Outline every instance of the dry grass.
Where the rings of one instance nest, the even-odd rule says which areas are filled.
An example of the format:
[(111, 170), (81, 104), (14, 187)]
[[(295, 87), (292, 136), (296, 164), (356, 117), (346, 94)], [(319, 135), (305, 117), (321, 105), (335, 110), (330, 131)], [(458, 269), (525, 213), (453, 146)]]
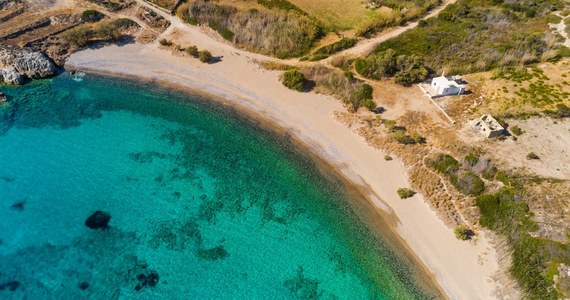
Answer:
[(289, 0), (289, 1), (320, 21), (328, 28), (332, 30), (348, 30), (357, 28), (376, 19), (379, 15), (377, 11), (365, 8), (361, 0)]

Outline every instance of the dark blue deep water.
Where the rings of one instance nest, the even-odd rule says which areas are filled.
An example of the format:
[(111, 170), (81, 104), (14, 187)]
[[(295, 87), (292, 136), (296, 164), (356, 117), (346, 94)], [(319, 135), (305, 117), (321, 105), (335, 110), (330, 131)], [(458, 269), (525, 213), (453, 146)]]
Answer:
[[(359, 217), (341, 182), (323, 174), (312, 160), (301, 154), (286, 138), (259, 128), (250, 121), (210, 101), (140, 83), (90, 76), (81, 77), (64, 74), (53, 79), (33, 82), (23, 87), (0, 87), (10, 101), (0, 106), (0, 299), (356, 299), (423, 299), (437, 297), (417, 282), (419, 271), (408, 258), (370, 230)], [(85, 219), (98, 209), (111, 215), (108, 230), (94, 230), (85, 226)]]

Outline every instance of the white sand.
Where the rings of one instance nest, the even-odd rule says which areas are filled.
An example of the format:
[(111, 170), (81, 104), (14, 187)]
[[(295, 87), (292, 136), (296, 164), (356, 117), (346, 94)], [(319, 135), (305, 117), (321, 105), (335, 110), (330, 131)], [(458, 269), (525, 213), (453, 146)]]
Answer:
[(365, 140), (333, 118), (333, 112), (345, 110), (339, 101), (327, 96), (310, 93), (300, 93), (284, 88), (278, 79), (279, 72), (263, 70), (251, 61), (262, 56), (238, 50), (225, 43), (212, 39), (195, 28), (175, 23), (176, 30), (182, 30), (184, 39), (202, 49), (207, 48), (216, 56), (223, 56), (222, 61), (214, 64), (203, 64), (194, 58), (173, 56), (170, 51), (158, 49), (156, 44), (115, 46), (85, 50), (72, 55), (66, 65), (68, 69), (87, 70), (165, 81), (222, 98), (238, 106), (260, 114), (286, 129), (339, 169), (348, 178), (357, 184), (368, 186), (373, 193), (369, 198), (381, 209), (395, 216), (398, 221), (396, 232), (433, 274), (437, 282), (451, 299), (492, 299), (498, 284), (490, 277), (499, 269), (495, 251), (484, 234), (479, 237), (476, 245), (458, 240), (423, 200), (421, 194), (402, 201), (395, 192), (399, 188), (408, 186), (405, 166), (399, 160), (385, 161), (384, 154), (368, 145)]

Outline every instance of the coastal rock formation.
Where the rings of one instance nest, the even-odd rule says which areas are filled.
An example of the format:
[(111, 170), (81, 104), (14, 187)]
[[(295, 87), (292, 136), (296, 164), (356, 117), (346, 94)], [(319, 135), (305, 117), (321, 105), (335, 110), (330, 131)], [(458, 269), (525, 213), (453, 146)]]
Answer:
[(57, 70), (55, 66), (46, 56), (41, 53), (24, 48), (25, 49), (10, 49), (6, 47), (0, 46), (0, 81), (3, 81), (9, 84), (23, 84), (27, 79), (36, 78), (43, 78), (53, 76)]
[(107, 229), (109, 228), (108, 224), (111, 218), (111, 216), (108, 212), (98, 211), (97, 211), (93, 213), (93, 214), (89, 216), (85, 222), (86, 226), (92, 229)]

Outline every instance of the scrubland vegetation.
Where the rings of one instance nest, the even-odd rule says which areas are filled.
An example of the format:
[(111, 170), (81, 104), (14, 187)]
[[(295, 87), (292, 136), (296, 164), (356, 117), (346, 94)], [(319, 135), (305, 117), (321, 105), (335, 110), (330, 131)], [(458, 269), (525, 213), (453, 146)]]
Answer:
[(181, 6), (178, 10), (178, 16), (183, 20), (191, 24), (206, 24), (219, 33), (225, 39), (234, 43), (239, 46), (251, 51), (284, 58), (301, 56), (310, 50), (316, 40), (322, 36), (323, 32), (318, 23), (313, 19), (294, 10), (259, 10), (255, 9), (245, 10), (240, 10), (232, 6), (222, 5), (202, 0), (196, 0)]
[(546, 33), (548, 29), (546, 16), (553, 10), (561, 7), (561, 2), (554, 0), (527, 0), (523, 1), (505, 0), (492, 1), (478, 0), (460, 0), (455, 4), (451, 4), (436, 17), (420, 22), (419, 26), (381, 44), (375, 52), (382, 53), (389, 49), (394, 49), (398, 55), (415, 55), (425, 60), (427, 66), (439, 74), (445, 70), (448, 74), (455, 73), (467, 73), (491, 69), (504, 66), (517, 66), (555, 59), (559, 56), (563, 48), (555, 45), (555, 36)]
[(174, 52), (183, 53), (187, 55), (198, 59), (204, 63), (210, 63), (215, 59), (209, 50), (200, 50), (194, 45), (190, 45), (186, 47), (182, 47), (181, 45), (173, 43), (172, 41), (163, 38), (159, 40), (159, 44), (164, 47), (168, 48), (173, 49)]
[[(532, 215), (526, 203), (528, 195), (522, 180), (497, 169), (489, 160), (479, 156), (476, 152), (472, 152), (460, 161), (449, 155), (441, 154), (428, 161), (428, 165), (441, 174), (447, 176), (454, 187), (462, 193), (468, 196), (475, 196), (475, 204), (481, 211), (480, 224), (484, 227), (494, 231), (504, 237), (512, 248), (512, 262), (509, 271), (522, 287), (527, 298), (532, 299), (556, 299), (558, 293), (552, 286), (552, 275), (547, 272), (550, 264), (570, 263), (570, 245), (533, 237), (531, 233), (538, 229), (537, 224), (531, 219)], [(455, 235), (461, 239), (467, 238), (465, 226), (455, 228)], [(500, 184), (500, 189), (487, 187), (482, 178), (486, 180), (494, 186)]]
[(348, 106), (350, 110), (355, 111), (362, 107), (372, 110), (376, 108), (376, 104), (373, 100), (373, 90), (371, 86), (361, 81), (354, 78), (350, 72), (345, 72), (320, 65), (313, 65), (303, 67), (299, 70), (304, 74), (305, 78), (313, 83), (315, 91), (326, 94), (330, 94), (341, 100)]
[(130, 19), (123, 18), (121, 19), (117, 19), (107, 22), (102, 22), (95, 25), (96, 26), (82, 25), (68, 30), (62, 34), (63, 39), (69, 43), (76, 46), (81, 47), (85, 46), (93, 42), (112, 42), (117, 40), (122, 37), (124, 30), (139, 27), (138, 24)]
[(105, 8), (110, 11), (115, 11), (120, 10), (126, 7), (131, 5), (133, 2), (125, 0), (86, 0), (88, 1), (99, 5)]
[(96, 10), (88, 9), (90, 10), (85, 10), (81, 15), (81, 20), (85, 22), (96, 22), (100, 20), (104, 17), (104, 14)]
[(308, 60), (313, 61), (317, 61), (328, 57), (333, 54), (352, 47), (356, 44), (356, 38), (343, 38), (338, 41), (328, 45), (321, 47), (314, 51), (311, 58)]
[(369, 23), (362, 26), (358, 29), (357, 35), (362, 36), (366, 36), (388, 27), (401, 25), (408, 21), (414, 20), (426, 14), (431, 9), (442, 3), (440, 0), (408, 0), (404, 1), (394, 0), (366, 0), (365, 2), (372, 8), (380, 7), (384, 6), (393, 9), (388, 15), (382, 15), (376, 18)]
[(389, 49), (388, 50), (376, 53), (365, 58), (356, 59), (355, 68), (358, 73), (368, 78), (377, 79), (394, 76), (397, 83), (404, 85), (409, 85), (424, 80), (428, 74), (428, 70), (424, 67), (424, 61), (416, 55), (406, 56), (408, 55), (397, 55), (395, 50)]
[(146, 0), (159, 6), (169, 10), (173, 9), (173, 8), (177, 1), (175, 0)]
[[(532, 116), (546, 115), (551, 117), (560, 118), (565, 118), (570, 117), (570, 108), (566, 105), (570, 104), (570, 93), (565, 85), (569, 85), (568, 83), (554, 84), (541, 68), (535, 66), (528, 68), (523, 68), (505, 67), (494, 70), (492, 80), (504, 80), (512, 85), (510, 92), (505, 86), (494, 101), (502, 103), (506, 107), (501, 117), (510, 118), (526, 118)], [(514, 127), (510, 130), (516, 135), (519, 135)]]

